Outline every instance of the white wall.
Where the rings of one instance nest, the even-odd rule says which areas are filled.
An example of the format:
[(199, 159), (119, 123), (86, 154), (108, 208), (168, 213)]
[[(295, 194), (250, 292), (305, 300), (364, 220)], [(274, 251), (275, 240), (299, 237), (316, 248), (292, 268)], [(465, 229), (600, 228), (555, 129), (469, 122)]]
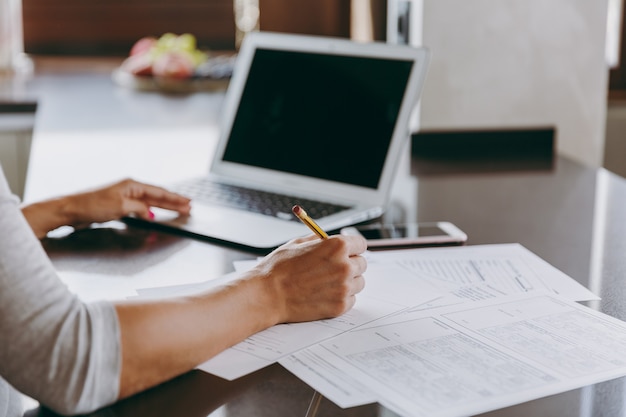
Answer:
[(426, 129), (518, 127), (557, 125), (557, 151), (592, 166), (601, 166), (603, 158), (608, 70), (605, 61), (605, 43), (607, 0), (423, 0), (423, 44), (431, 49), (432, 59), (421, 102), (421, 128)]
[(607, 114), (605, 153), (604, 162), (603, 166), (607, 169), (617, 174), (626, 178), (626, 103), (619, 102), (609, 103)]
[[(22, 199), (24, 195), (25, 185), (32, 138), (32, 129), (24, 129), (11, 131), (7, 131), (0, 126), (0, 169), (3, 170), (11, 191)], [(0, 116), (0, 123), (3, 121)]]
[(0, 169), (2, 169), (12, 192), (23, 199), (29, 162), (35, 114), (26, 112), (20, 113), (7, 112), (9, 113), (0, 113)]

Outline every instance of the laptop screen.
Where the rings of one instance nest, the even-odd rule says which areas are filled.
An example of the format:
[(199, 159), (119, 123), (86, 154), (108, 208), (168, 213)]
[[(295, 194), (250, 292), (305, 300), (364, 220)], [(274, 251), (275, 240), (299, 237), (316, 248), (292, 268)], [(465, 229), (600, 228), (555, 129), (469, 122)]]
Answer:
[(377, 188), (414, 61), (262, 49), (256, 49), (223, 157), (225, 161), (370, 188)]

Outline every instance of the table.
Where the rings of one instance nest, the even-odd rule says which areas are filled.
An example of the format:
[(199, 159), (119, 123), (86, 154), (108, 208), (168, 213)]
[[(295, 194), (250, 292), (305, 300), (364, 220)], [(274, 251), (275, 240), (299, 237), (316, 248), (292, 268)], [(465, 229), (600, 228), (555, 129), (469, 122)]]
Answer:
[[(589, 168), (559, 156), (548, 168), (473, 170), (462, 171), (458, 164), (448, 173), (421, 175), (419, 158), (411, 156), (407, 148), (385, 220), (452, 221), (469, 234), (468, 244), (519, 242), (599, 295), (603, 300), (588, 305), (621, 319), (626, 319), (626, 233), (626, 180), (603, 169)], [(207, 166), (217, 133), (222, 93), (204, 93), (187, 96), (168, 96), (124, 90), (113, 85), (109, 72), (86, 68), (69, 71), (46, 67), (38, 72), (27, 90), (37, 97), (38, 105), (25, 200), (33, 200), (128, 176), (160, 184), (203, 172)], [(323, 398), (316, 397), (312, 389), (277, 364), (231, 382), (196, 370), (93, 414), (97, 416), (299, 416), (394, 416), (377, 404), (342, 410)], [(114, 265), (118, 274), (156, 266), (161, 258), (174, 259), (182, 263), (193, 259), (196, 248), (202, 250), (207, 267), (203, 276), (208, 279), (232, 271), (234, 260), (251, 259), (257, 254), (146, 229), (105, 227), (45, 240), (43, 245), (60, 271), (100, 268), (103, 274)], [(490, 416), (591, 416), (624, 414), (625, 377), (484, 414)], [(34, 410), (31, 414), (50, 415), (47, 410)]]

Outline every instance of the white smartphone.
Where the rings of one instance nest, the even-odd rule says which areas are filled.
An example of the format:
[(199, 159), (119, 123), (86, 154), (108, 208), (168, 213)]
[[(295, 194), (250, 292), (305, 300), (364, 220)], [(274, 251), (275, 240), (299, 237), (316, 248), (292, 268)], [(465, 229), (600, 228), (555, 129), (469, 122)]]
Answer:
[(441, 222), (396, 224), (376, 224), (346, 227), (340, 230), (342, 235), (362, 235), (367, 241), (369, 248), (380, 248), (403, 247), (448, 245), (460, 245), (467, 241), (467, 235), (455, 225), (449, 222)]

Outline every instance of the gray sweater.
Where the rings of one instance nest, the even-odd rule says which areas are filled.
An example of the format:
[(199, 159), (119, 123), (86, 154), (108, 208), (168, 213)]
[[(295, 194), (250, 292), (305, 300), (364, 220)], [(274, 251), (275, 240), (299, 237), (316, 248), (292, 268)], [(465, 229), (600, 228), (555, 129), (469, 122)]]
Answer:
[(22, 416), (21, 400), (17, 390), (37, 400), (43, 405), (63, 414), (85, 413), (114, 402), (118, 395), (121, 364), (120, 329), (113, 304), (106, 302), (85, 304), (72, 294), (60, 280), (40, 243), (31, 230), (21, 212), (18, 199), (11, 193), (1, 168), (0, 171), (0, 416)]

